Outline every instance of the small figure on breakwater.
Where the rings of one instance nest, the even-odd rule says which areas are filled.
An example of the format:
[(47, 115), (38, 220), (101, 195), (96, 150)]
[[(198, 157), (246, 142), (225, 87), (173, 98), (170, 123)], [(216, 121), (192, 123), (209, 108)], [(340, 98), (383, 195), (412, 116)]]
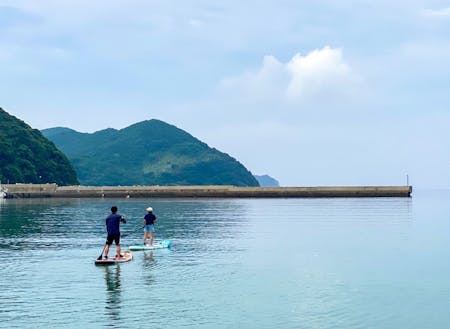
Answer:
[(116, 258), (121, 258), (120, 235), (120, 223), (126, 223), (126, 219), (121, 215), (117, 213), (118, 209), (116, 206), (111, 206), (111, 213), (106, 219), (107, 241), (104, 250), (104, 258), (107, 260), (110, 247), (114, 240), (116, 247)]
[(144, 216), (143, 223), (144, 232), (143, 243), (145, 245), (148, 238), (150, 239), (150, 245), (153, 245), (154, 235), (155, 229), (154, 225), (157, 219), (157, 218), (153, 213), (153, 208), (151, 207), (146, 208), (147, 214)]

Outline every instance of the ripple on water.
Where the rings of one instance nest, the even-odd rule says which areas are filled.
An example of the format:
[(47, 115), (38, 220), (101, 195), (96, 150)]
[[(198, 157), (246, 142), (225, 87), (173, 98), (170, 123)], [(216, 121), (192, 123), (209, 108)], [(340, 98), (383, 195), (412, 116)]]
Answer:
[[(0, 269), (0, 300), (7, 300), (0, 309), (0, 328), (6, 320), (10, 328), (52, 327), (71, 328), (135, 328), (150, 327), (233, 328), (378, 328), (399, 327), (418, 328), (412, 321), (437, 316), (430, 327), (445, 327), (447, 317), (444, 312), (434, 315), (430, 306), (449, 305), (444, 293), (450, 291), (447, 281), (450, 269), (441, 263), (439, 273), (434, 271), (436, 258), (447, 259), (449, 246), (443, 235), (448, 225), (437, 231), (416, 230), (411, 199), (384, 198), (364, 199), (255, 199), (167, 200), (163, 199), (135, 200), (43, 200), (3, 202), (0, 208), (0, 256), (3, 260)], [(122, 240), (123, 248), (141, 242), (142, 236), (139, 225), (148, 205), (153, 207), (158, 218), (156, 237), (160, 239), (172, 239), (172, 249), (135, 252), (133, 261), (115, 266), (95, 266), (94, 261), (102, 251), (105, 238), (104, 219), (113, 203), (129, 220), (121, 229), (130, 234)], [(426, 274), (434, 279), (423, 285), (423, 268), (431, 269)], [(419, 246), (428, 240), (426, 256)], [(420, 291), (422, 299), (415, 297), (410, 291)], [(407, 321), (406, 314), (414, 319)]]

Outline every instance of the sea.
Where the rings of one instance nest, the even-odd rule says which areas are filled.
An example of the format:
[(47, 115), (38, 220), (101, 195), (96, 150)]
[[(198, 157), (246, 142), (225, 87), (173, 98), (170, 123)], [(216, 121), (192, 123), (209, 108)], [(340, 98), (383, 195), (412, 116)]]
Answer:
[[(408, 198), (328, 198), (136, 199), (0, 199), (0, 328), (292, 328), (450, 328), (450, 190), (417, 190)], [(105, 219), (114, 204), (128, 221), (122, 225), (122, 251), (133, 244), (142, 243), (142, 219), (148, 206), (153, 207), (157, 219), (155, 239), (172, 241), (172, 248), (149, 251), (133, 251), (133, 261), (112, 266), (98, 266), (93, 263), (102, 252), (106, 236)]]

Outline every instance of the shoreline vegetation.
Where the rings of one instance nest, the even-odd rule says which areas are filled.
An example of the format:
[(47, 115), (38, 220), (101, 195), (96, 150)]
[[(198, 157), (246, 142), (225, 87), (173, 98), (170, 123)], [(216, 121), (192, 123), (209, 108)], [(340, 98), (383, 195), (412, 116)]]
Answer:
[(7, 189), (7, 198), (145, 198), (152, 197), (175, 198), (295, 198), (344, 197), (411, 197), (412, 190), (412, 186), (330, 186), (308, 187), (241, 187), (224, 185), (194, 186), (82, 186), (78, 185), (72, 186), (59, 186), (56, 184), (2, 184), (3, 187)]

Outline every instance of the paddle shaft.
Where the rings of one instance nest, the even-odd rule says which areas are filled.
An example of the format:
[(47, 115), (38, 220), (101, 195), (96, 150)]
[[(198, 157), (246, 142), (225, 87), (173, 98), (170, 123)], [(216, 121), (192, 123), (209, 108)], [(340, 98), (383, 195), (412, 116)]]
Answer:
[(105, 244), (102, 251), (100, 255), (97, 259), (97, 260), (101, 260), (103, 255), (103, 253), (106, 247), (106, 244)]
[(121, 234), (121, 237), (125, 237), (129, 235), (137, 232), (142, 229), (142, 227), (138, 227), (137, 229), (132, 232), (124, 234)]

